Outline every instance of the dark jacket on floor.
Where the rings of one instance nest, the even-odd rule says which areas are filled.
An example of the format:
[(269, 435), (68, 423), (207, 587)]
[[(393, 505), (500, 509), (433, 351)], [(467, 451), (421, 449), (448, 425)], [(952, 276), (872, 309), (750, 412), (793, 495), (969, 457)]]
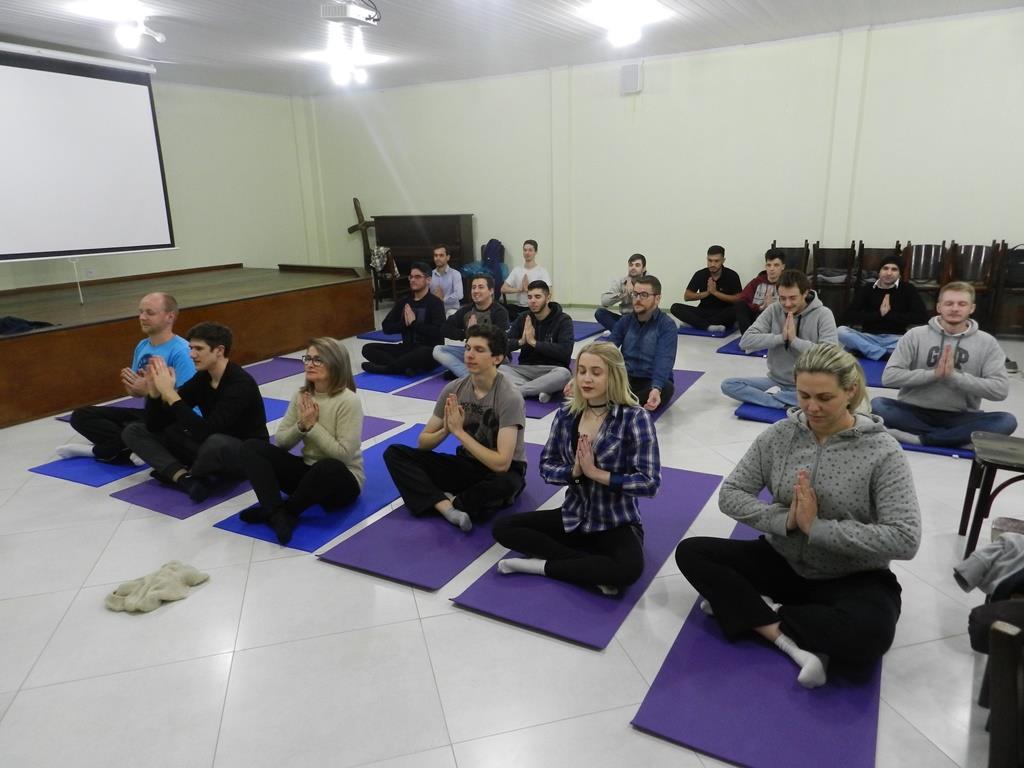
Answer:
[[(557, 302), (551, 302), (547, 305), (550, 311), (545, 320), (537, 320), (532, 312), (524, 313), (518, 317), (509, 332), (509, 352), (520, 349), (519, 365), (546, 365), (569, 368), (574, 342), (574, 329), (572, 319), (565, 313)], [(519, 341), (522, 336), (527, 316), (531, 318), (535, 328), (536, 342), (535, 346), (525, 345), (520, 347)]]

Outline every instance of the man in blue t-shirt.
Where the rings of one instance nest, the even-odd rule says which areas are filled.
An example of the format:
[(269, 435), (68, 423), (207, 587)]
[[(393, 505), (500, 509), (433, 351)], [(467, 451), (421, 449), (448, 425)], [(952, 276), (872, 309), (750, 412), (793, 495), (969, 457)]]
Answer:
[[(139, 322), (145, 337), (136, 346), (130, 367), (122, 368), (120, 378), (127, 394), (132, 397), (145, 397), (148, 390), (142, 376), (150, 359), (155, 356), (161, 357), (174, 372), (179, 385), (190, 379), (195, 373), (195, 366), (190, 356), (188, 342), (173, 333), (173, 325), (178, 313), (178, 306), (174, 297), (166, 293), (152, 293), (143, 297), (139, 305)], [(121, 440), (121, 432), (128, 423), (144, 420), (143, 408), (126, 408), (114, 406), (89, 406), (72, 411), (71, 426), (94, 444), (90, 446), (79, 443), (70, 443), (57, 448), (57, 454), (63, 458), (75, 456), (91, 456), (101, 461), (112, 463), (127, 463), (130, 458), (130, 452)]]

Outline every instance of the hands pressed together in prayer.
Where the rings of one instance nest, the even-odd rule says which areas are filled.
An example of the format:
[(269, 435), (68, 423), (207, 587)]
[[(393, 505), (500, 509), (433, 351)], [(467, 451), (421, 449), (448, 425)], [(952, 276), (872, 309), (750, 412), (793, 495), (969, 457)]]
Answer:
[(798, 529), (806, 535), (810, 535), (811, 528), (818, 515), (818, 506), (816, 494), (810, 482), (810, 473), (806, 470), (799, 470), (797, 481), (793, 488), (793, 497), (787, 517), (786, 526), (787, 531)]

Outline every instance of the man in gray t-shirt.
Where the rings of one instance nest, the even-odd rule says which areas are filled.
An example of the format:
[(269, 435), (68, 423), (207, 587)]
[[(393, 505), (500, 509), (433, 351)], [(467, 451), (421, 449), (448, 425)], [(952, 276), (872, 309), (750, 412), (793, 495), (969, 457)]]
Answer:
[[(468, 375), (449, 383), (438, 398), (433, 414), (418, 439), (418, 446), (391, 445), (384, 453), (385, 463), (407, 507), (416, 517), (436, 512), (464, 531), (472, 530), (472, 518), (510, 505), (522, 491), (526, 466), (524, 448), (525, 415), (523, 397), (497, 370), (506, 353), (506, 339), (502, 330), (493, 326), (472, 326), (467, 332), (464, 357)], [(439, 453), (433, 451), (449, 434), (459, 441), (455, 455)]]

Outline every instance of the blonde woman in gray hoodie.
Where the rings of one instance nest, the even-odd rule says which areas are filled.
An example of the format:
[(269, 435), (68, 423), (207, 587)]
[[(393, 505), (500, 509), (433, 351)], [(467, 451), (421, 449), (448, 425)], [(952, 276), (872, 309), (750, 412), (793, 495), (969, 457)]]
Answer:
[[(865, 397), (864, 377), (857, 360), (834, 344), (816, 344), (800, 355), (794, 369), (799, 407), (759, 435), (722, 486), (718, 500), (724, 513), (764, 534), (750, 541), (701, 537), (686, 539), (677, 546), (676, 560), (683, 574), (704, 598), (701, 608), (714, 615), (730, 642), (752, 632), (773, 643), (799, 665), (798, 683), (810, 688), (825, 684), (829, 662), (852, 672), (866, 671), (891, 645), (901, 607), (900, 586), (889, 567), (890, 561), (912, 559), (920, 544), (920, 514), (909, 465), (897, 441), (887, 434), (879, 418), (857, 412)], [(763, 488), (773, 495), (769, 503), (758, 498)]]

